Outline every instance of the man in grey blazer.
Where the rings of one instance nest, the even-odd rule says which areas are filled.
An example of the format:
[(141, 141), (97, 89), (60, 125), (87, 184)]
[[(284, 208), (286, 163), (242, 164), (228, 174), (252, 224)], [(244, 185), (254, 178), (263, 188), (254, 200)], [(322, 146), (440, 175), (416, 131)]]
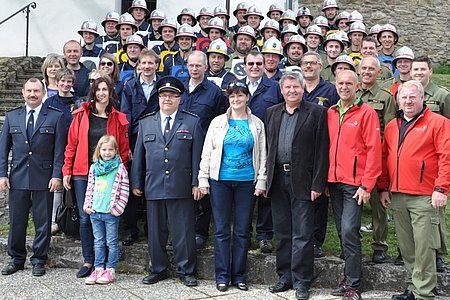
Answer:
[[(11, 258), (10, 263), (2, 269), (2, 275), (9, 275), (23, 269), (27, 254), (25, 242), (30, 206), (32, 210), (35, 233), (32, 249), (33, 253), (30, 259), (33, 266), (32, 273), (35, 277), (45, 275), (45, 264), (48, 258), (48, 251), (51, 235), (51, 223), (53, 199), (53, 192), (61, 188), (62, 184), (62, 168), (66, 138), (66, 133), (62, 112), (55, 108), (41, 104), (45, 93), (43, 83), (35, 77), (25, 82), (22, 92), (25, 101), (25, 105), (12, 110), (7, 113), (0, 137), (0, 191), (9, 191), (9, 220), (10, 226), (8, 238), (8, 253)], [(8, 158), (10, 150), (12, 150), (12, 160), (8, 176)]]
[(199, 165), (203, 144), (204, 134), (197, 116), (191, 113), (179, 109), (180, 96), (184, 91), (183, 85), (176, 77), (168, 76), (160, 79), (155, 86), (158, 93), (160, 110), (143, 116), (140, 121), (130, 178), (132, 191), (137, 196), (145, 194), (147, 202), (148, 236), (148, 250), (151, 261), (150, 274), (143, 279), (143, 284), (153, 284), (167, 278), (169, 265), (166, 248), (169, 233), (168, 226), (171, 232), (175, 261), (177, 265), (177, 275), (186, 286), (197, 286), (197, 280), (195, 276), (196, 270), (195, 215), (195, 201), (200, 200), (201, 194), (198, 188), (198, 178)]
[(293, 287), (296, 291), (295, 295), (297, 299), (305, 300), (309, 298), (309, 290), (313, 277), (313, 240), (315, 208), (314, 203), (325, 190), (328, 168), (328, 158), (329, 144), (326, 109), (317, 104), (302, 100), (305, 86), (303, 76), (296, 72), (286, 72), (280, 80), (281, 92), (285, 101), (269, 108), (266, 114), (267, 159), (266, 163), (267, 173), (267, 192), (271, 202), (274, 231), (276, 238), (276, 270), (279, 277), (278, 282), (269, 290), (273, 293), (283, 292)]

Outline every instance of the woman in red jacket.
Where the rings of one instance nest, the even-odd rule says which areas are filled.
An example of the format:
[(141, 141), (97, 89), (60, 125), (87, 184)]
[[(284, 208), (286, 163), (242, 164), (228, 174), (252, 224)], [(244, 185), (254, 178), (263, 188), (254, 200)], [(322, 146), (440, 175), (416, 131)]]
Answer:
[(65, 152), (65, 156), (63, 168), (63, 184), (66, 189), (71, 189), (73, 185), (77, 202), (80, 219), (80, 236), (82, 247), (82, 253), (84, 260), (84, 264), (77, 274), (78, 278), (89, 276), (92, 271), (92, 266), (94, 259), (92, 226), (88, 215), (83, 211), (83, 207), (87, 183), (87, 177), (89, 168), (93, 161), (93, 155), (96, 145), (101, 137), (106, 134), (114, 136), (118, 142), (119, 146), (119, 154), (124, 164), (126, 165), (128, 158), (129, 147), (127, 126), (128, 122), (125, 115), (114, 108), (117, 103), (117, 96), (114, 91), (114, 86), (109, 77), (100, 77), (93, 82), (88, 96), (89, 102), (83, 103), (81, 107), (73, 112), (74, 117), (68, 133), (68, 141)]

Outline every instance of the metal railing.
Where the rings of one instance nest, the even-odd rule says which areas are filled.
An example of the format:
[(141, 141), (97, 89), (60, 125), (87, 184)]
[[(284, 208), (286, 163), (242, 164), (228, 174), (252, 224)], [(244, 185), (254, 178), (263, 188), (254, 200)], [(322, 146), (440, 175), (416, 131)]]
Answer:
[(28, 56), (29, 38), (29, 22), (30, 20), (29, 15), (31, 11), (31, 9), (36, 9), (37, 5), (36, 2), (32, 2), (20, 9), (2, 21), (1, 20), (0, 25), (4, 23), (16, 15), (21, 12), (24, 13), (26, 13), (26, 44), (25, 55)]

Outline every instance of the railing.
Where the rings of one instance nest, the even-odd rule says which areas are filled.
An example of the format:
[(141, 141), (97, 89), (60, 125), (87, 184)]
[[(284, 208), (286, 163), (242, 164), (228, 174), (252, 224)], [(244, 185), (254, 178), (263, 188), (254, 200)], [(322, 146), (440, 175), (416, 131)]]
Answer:
[(21, 12), (26, 13), (26, 46), (25, 55), (28, 56), (29, 38), (29, 16), (31, 9), (36, 9), (36, 2), (32, 2), (20, 9), (2, 21), (1, 20), (0, 25), (4, 23), (16, 15)]

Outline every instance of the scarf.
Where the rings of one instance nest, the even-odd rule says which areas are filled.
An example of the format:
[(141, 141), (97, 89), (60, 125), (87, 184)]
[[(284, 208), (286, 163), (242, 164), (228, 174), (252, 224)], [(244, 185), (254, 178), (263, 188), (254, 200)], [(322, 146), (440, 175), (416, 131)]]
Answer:
[(122, 163), (120, 158), (117, 154), (115, 157), (107, 161), (105, 161), (100, 157), (97, 162), (93, 164), (93, 170), (94, 176), (99, 176), (110, 173), (110, 172), (119, 167), (120, 164)]

